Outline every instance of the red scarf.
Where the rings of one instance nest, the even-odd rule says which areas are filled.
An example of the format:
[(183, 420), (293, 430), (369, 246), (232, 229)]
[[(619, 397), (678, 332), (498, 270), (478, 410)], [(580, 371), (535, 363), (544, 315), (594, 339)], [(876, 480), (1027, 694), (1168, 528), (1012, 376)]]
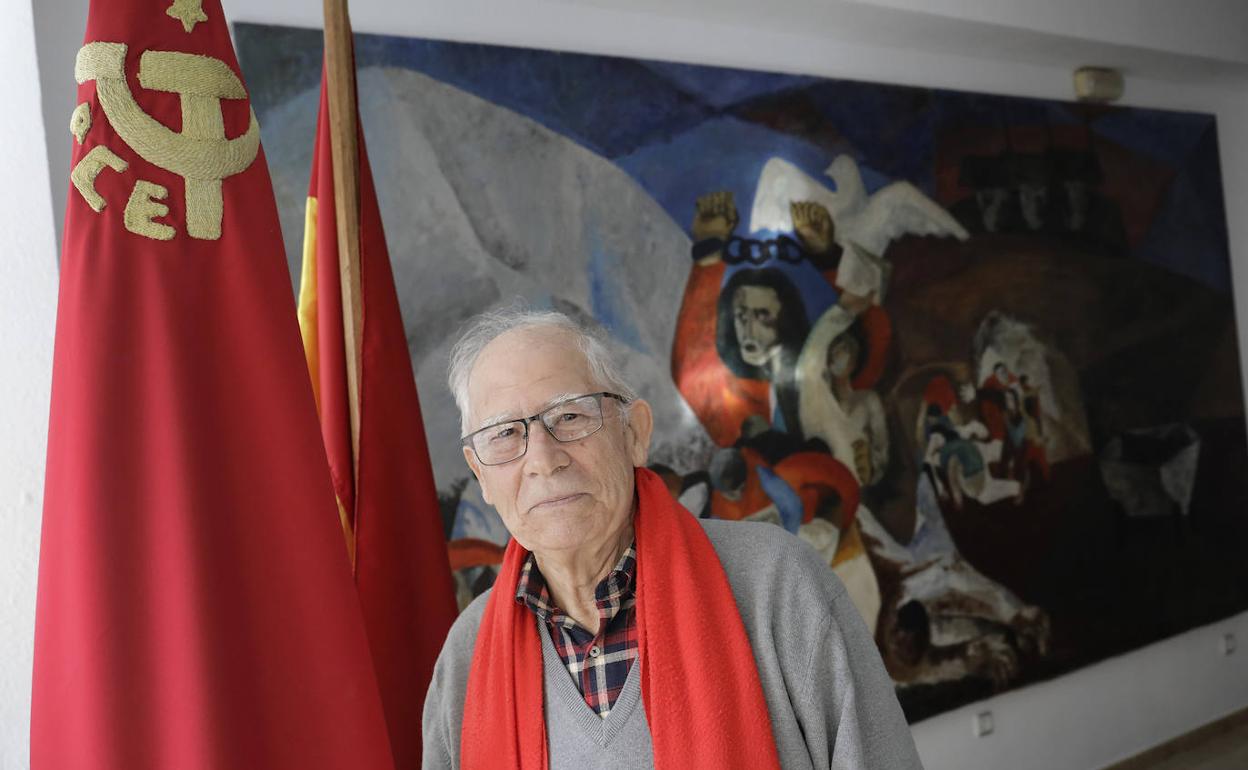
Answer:
[[(644, 468), (635, 470), (637, 505), (634, 526), (638, 557), (636, 591), (641, 691), (651, 734), (655, 768), (738, 768), (756, 770), (780, 767), (753, 652), (722, 565), (702, 527), (692, 515), (675, 501), (657, 475)], [(467, 689), (461, 736), (461, 766), (467, 770), (508, 768), (546, 770), (547, 746), (544, 718), (542, 646), (533, 614), (514, 600), (514, 592), (527, 552), (512, 539), (479, 628)]]

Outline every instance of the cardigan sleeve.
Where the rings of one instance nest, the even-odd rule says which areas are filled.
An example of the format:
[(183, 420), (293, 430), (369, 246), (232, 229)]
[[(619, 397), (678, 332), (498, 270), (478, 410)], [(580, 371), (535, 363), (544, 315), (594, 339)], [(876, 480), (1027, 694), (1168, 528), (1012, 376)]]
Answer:
[[(457, 751), (451, 751), (451, 734), (454, 706), (447, 698), (452, 698), (453, 683), (449, 681), (452, 677), (448, 671), (449, 666), (444, 654), (437, 661), (426, 697), (422, 720), (422, 770), (450, 770), (457, 766)], [(454, 741), (458, 745), (458, 731)], [(462, 703), (459, 710), (462, 714)]]
[(819, 642), (812, 649), (806, 681), (807, 689), (799, 707), (804, 712), (800, 718), (806, 730), (810, 753), (815, 766), (843, 770), (866, 768), (873, 770), (922, 768), (910, 730), (895, 694), (894, 688), (865, 624), (846, 592), (841, 590), (833, 601), (832, 612), (825, 618)]
[(452, 626), (434, 667), (424, 706), (422, 721), (422, 770), (457, 770), (460, 764), (460, 743), (465, 697), (477, 633), (491, 588), (476, 598), (460, 615)]

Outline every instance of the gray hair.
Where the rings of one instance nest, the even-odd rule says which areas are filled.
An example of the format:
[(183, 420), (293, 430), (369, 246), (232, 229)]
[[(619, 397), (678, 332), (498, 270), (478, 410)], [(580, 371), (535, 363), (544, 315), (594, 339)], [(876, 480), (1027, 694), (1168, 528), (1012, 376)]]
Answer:
[(505, 333), (519, 329), (544, 328), (566, 331), (572, 335), (577, 347), (584, 356), (595, 386), (615, 393), (631, 401), (638, 397), (636, 391), (626, 383), (604, 337), (599, 333), (585, 327), (561, 312), (536, 310), (515, 306), (483, 313), (469, 320), (451, 351), (448, 369), (448, 384), (461, 416), (461, 434), (470, 431), (468, 393), (469, 376), (480, 354), (489, 343)]

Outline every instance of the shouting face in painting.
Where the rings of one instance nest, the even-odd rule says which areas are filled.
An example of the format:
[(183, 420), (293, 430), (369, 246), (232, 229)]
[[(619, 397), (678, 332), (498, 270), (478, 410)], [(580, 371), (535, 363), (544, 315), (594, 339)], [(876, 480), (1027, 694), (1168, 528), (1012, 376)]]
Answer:
[(737, 270), (727, 280), (719, 297), (716, 342), (721, 358), (736, 375), (751, 378), (775, 381), (787, 358), (794, 358), (808, 332), (808, 324), (802, 299), (792, 281), (782, 272), (774, 268), (750, 269)]
[(770, 287), (744, 285), (737, 288), (732, 297), (733, 324), (742, 360), (753, 366), (763, 367), (779, 348), (779, 336), (777, 328), (782, 307), (777, 291)]

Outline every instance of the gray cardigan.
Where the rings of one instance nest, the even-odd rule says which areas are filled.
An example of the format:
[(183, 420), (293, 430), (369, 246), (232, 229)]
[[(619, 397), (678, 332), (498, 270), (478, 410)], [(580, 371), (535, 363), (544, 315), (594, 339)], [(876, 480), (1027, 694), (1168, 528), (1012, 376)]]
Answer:
[[(870, 634), (838, 578), (815, 551), (777, 526), (755, 522), (701, 521), (725, 569), (753, 650), (783, 768), (922, 768), (911, 735)], [(587, 707), (542, 629), (549, 768), (653, 768), (652, 748), (640, 691), (639, 665), (634, 665), (612, 712), (602, 720)], [(438, 659), (426, 701), (423, 720), (424, 768), (459, 768), (460, 731), (466, 687), (477, 632), (488, 593), (477, 598), (458, 618)]]

